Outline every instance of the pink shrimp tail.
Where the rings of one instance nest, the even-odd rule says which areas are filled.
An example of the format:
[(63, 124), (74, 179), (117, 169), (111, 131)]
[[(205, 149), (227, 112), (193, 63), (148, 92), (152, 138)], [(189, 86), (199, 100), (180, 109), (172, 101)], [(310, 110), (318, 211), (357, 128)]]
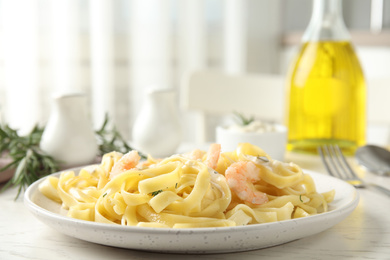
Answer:
[(113, 166), (110, 173), (111, 178), (121, 173), (122, 172), (129, 170), (137, 166), (138, 163), (140, 159), (140, 156), (139, 156), (137, 151), (133, 150), (132, 150), (121, 157)]
[(219, 144), (213, 143), (215, 144), (211, 144), (207, 154), (206, 165), (211, 168), (215, 170), (217, 168), (218, 162), (220, 155), (221, 149), (221, 145)]

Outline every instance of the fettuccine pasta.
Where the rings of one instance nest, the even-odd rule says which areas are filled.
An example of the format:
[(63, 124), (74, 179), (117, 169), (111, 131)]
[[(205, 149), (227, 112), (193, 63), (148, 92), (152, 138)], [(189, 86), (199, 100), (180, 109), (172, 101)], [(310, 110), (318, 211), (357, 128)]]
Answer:
[(189, 153), (175, 155), (162, 159), (149, 158), (145, 161), (140, 161), (136, 150), (124, 155), (115, 151), (104, 155), (100, 165), (85, 167), (77, 175), (72, 171), (64, 171), (58, 177), (48, 176), (39, 187), (40, 191), (47, 197), (62, 204), (69, 217), (90, 221), (131, 226), (175, 228), (224, 227), (274, 222), (318, 214), (328, 210), (328, 203), (332, 201), (335, 193), (333, 190), (319, 194), (310, 175), (304, 173), (300, 167), (292, 163), (286, 163), (274, 160), (260, 148), (247, 143), (241, 143), (235, 151), (221, 153), (219, 144), (213, 144), (208, 151), (195, 150)]

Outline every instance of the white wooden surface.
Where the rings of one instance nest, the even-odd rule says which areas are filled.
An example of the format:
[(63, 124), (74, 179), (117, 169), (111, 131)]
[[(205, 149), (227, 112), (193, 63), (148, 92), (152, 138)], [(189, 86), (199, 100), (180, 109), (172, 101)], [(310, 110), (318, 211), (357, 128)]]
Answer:
[[(139, 260), (148, 259), (230, 259), (234, 260), (261, 259), (390, 259), (390, 197), (369, 189), (359, 189), (360, 201), (355, 211), (343, 221), (331, 228), (321, 233), (285, 244), (265, 249), (246, 252), (229, 254), (201, 255), (180, 255), (152, 253), (109, 247), (78, 240), (59, 233), (40, 222), (27, 210), (21, 199), (14, 201), (16, 189), (10, 189), (0, 194), (0, 259), (11, 260), (33, 259), (38, 260), (89, 259), (98, 260), (117, 259), (135, 259)], [(294, 154), (287, 154), (287, 159), (295, 162), (307, 169), (325, 173), (319, 157)], [(358, 172), (364, 179), (390, 187), (390, 177), (381, 177), (372, 175), (361, 170)]]

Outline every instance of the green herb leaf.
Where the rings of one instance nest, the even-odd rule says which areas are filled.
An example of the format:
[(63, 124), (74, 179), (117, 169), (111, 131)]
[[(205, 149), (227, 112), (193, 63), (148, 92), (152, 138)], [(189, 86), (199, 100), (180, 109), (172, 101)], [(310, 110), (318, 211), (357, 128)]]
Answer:
[(164, 191), (161, 189), (156, 191), (155, 191), (150, 194), (153, 196), (153, 197), (157, 195), (162, 192)]
[[(4, 171), (10, 169), (15, 169), (13, 177), (2, 187), (1, 192), (12, 186), (18, 186), (18, 192), (15, 199), (19, 197), (20, 193), (37, 180), (52, 173), (59, 171), (61, 163), (41, 150), (39, 146), (44, 128), (37, 125), (32, 129), (30, 133), (25, 136), (19, 136), (17, 129), (12, 129), (8, 124), (0, 125), (0, 157), (10, 157), (11, 162), (5, 165), (0, 168), (0, 174)], [(101, 128), (95, 132), (97, 140), (99, 144), (99, 155), (115, 151), (126, 153), (134, 148), (128, 145), (115, 126), (111, 129), (108, 129), (109, 121), (108, 115), (106, 114), (104, 122)], [(147, 157), (140, 152), (140, 156), (145, 159)]]
[(243, 115), (242, 114), (238, 112), (234, 112), (234, 114), (236, 117), (236, 119), (240, 125), (244, 126), (248, 125), (254, 121), (254, 117), (252, 116), (248, 118)]
[[(125, 140), (114, 125), (111, 130), (109, 127), (109, 117), (106, 113), (104, 121), (100, 129), (95, 132), (96, 136), (98, 140), (100, 155), (104, 155), (105, 154), (113, 151), (117, 151), (122, 153), (126, 153), (129, 151), (134, 150)], [(148, 157), (139, 151), (139, 154), (143, 160)]]
[(23, 190), (41, 177), (48, 175), (59, 170), (59, 164), (50, 156), (44, 153), (39, 147), (39, 145), (44, 128), (37, 125), (32, 129), (30, 133), (25, 136), (20, 136), (15, 129), (13, 129), (7, 125), (0, 125), (0, 148), (1, 156), (10, 158), (11, 162), (0, 169), (0, 173), (8, 169), (15, 169), (14, 176), (2, 187), (1, 192), (11, 186), (18, 186), (18, 191), (15, 199), (17, 199)]

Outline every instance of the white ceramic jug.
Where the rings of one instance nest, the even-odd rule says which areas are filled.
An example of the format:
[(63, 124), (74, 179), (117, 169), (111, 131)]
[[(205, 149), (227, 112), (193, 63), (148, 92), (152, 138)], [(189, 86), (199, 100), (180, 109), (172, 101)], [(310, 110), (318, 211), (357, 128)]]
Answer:
[(135, 121), (132, 132), (133, 146), (143, 153), (152, 155), (154, 157), (162, 157), (169, 156), (175, 153), (181, 141), (181, 127), (178, 110), (175, 100), (176, 92), (171, 89), (156, 89), (148, 91), (142, 108)]
[(43, 133), (40, 145), (41, 149), (56, 159), (64, 166), (73, 166), (89, 164), (94, 161), (98, 152), (98, 147), (96, 138), (92, 126), (87, 107), (87, 99), (85, 95), (80, 93), (81, 94), (72, 94), (62, 95), (54, 97), (54, 104), (47, 124)]

